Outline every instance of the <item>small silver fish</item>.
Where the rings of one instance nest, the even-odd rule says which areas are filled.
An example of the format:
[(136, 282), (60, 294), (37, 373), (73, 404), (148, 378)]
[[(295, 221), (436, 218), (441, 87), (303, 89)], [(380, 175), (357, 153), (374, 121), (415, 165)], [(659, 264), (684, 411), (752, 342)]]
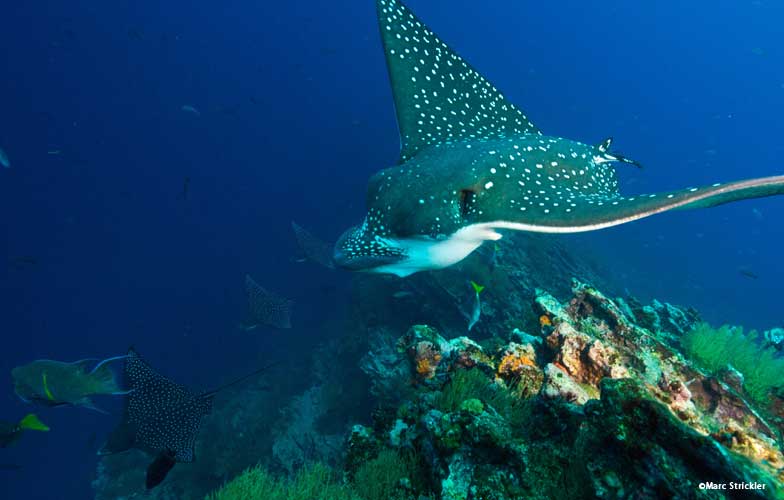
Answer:
[(471, 313), (468, 319), (469, 321), (468, 328), (469, 333), (473, 327), (478, 321), (481, 315), (481, 304), (479, 294), (475, 292), (475, 299)]

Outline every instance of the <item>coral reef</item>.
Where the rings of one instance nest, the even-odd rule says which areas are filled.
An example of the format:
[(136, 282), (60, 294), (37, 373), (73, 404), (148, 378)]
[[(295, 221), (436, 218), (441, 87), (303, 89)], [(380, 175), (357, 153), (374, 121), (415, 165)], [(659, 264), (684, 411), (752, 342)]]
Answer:
[[(780, 330), (740, 337), (740, 329), (709, 329), (694, 310), (659, 301), (644, 305), (632, 297), (613, 298), (599, 291), (593, 271), (548, 239), (527, 235), (524, 245), (500, 242), (489, 257), (484, 249), (454, 268), (400, 280), (377, 276), (355, 277), (355, 299), (342, 337), (324, 341), (299, 373), (286, 373), (298, 383), (272, 394), (254, 386), (222, 395), (197, 442), (198, 461), (175, 469), (157, 490), (142, 492), (144, 468), (150, 459), (137, 452), (103, 458), (95, 482), (96, 498), (210, 499), (488, 500), (608, 498), (727, 498), (735, 493), (700, 488), (700, 482), (747, 484), (742, 497), (784, 498), (784, 389), (780, 380)], [(481, 318), (469, 337), (460, 305), (470, 279), (485, 285)]]
[[(434, 329), (421, 325), (413, 327), (397, 342), (400, 358), (408, 367), (413, 393), (401, 402), (394, 416), (378, 413), (373, 427), (355, 427), (354, 434), (362, 436), (363, 447), (349, 446), (346, 467), (350, 470), (363, 460), (352, 458), (358, 450), (407, 451), (417, 456), (426, 479), (415, 493), (445, 500), (540, 498), (621, 498), (633, 493), (638, 498), (675, 497), (714, 498), (716, 493), (698, 488), (701, 482), (744, 483), (761, 488), (744, 492), (762, 498), (783, 494), (784, 464), (778, 433), (767, 420), (776, 416), (774, 408), (764, 408), (751, 399), (730, 373), (703, 372), (678, 350), (678, 336), (697, 325), (698, 317), (694, 312), (659, 303), (649, 308), (633, 307), (623, 300), (611, 300), (593, 287), (574, 280), (572, 298), (564, 303), (539, 289), (532, 308), (540, 319), (538, 336), (512, 330), (508, 342), (485, 349), (467, 338), (446, 340)], [(639, 313), (647, 325), (667, 325), (665, 330), (650, 330), (640, 326)]]

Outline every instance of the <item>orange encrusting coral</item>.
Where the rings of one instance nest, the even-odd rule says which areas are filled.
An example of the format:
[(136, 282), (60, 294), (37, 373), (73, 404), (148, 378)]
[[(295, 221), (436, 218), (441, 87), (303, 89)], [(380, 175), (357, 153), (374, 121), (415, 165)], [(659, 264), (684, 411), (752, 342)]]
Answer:
[(436, 367), (440, 361), (441, 356), (437, 354), (431, 358), (423, 358), (418, 360), (416, 370), (417, 374), (425, 378), (431, 378), (434, 376)]
[(497, 371), (498, 375), (502, 377), (517, 376), (527, 367), (537, 367), (536, 363), (527, 353), (518, 351), (512, 351), (506, 353), (500, 362)]
[(438, 366), (442, 358), (442, 356), (435, 346), (429, 342), (425, 341), (422, 341), (417, 344), (415, 353), (416, 373), (422, 379), (429, 379), (434, 377)]

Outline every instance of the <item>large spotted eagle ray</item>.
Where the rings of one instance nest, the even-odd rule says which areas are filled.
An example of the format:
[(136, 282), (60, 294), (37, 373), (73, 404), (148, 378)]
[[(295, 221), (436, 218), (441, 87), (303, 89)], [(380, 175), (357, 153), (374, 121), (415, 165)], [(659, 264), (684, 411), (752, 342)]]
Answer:
[(502, 238), (496, 228), (549, 233), (568, 233), (590, 231), (626, 223), (673, 209), (710, 207), (738, 200), (784, 194), (784, 176), (760, 178), (670, 192), (626, 197), (620, 194), (613, 162), (636, 163), (610, 151), (610, 139), (596, 146), (542, 134), (517, 106), (508, 101), (495, 87), (453, 51), (398, 0), (377, 0), (377, 12), (396, 109), (402, 149), (398, 165), (378, 172), (370, 179), (367, 192), (368, 213), (363, 223), (346, 231), (335, 245), (334, 260), (337, 265), (352, 270), (395, 274), (402, 277), (423, 270), (443, 268), (459, 262), (486, 241)]

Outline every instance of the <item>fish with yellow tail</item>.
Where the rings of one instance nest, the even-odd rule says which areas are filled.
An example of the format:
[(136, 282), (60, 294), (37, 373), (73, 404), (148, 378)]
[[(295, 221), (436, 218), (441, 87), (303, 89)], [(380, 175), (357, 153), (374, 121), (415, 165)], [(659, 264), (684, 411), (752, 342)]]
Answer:
[(472, 290), (471, 298), (469, 300), (467, 307), (461, 307), (461, 312), (468, 322), (467, 329), (469, 332), (479, 320), (481, 315), (481, 305), (480, 294), (486, 287), (471, 280), (470, 283)]
[(29, 414), (16, 423), (0, 421), (0, 448), (5, 448), (17, 442), (25, 431), (34, 431), (47, 432), (51, 429), (46, 425), (34, 414)]

